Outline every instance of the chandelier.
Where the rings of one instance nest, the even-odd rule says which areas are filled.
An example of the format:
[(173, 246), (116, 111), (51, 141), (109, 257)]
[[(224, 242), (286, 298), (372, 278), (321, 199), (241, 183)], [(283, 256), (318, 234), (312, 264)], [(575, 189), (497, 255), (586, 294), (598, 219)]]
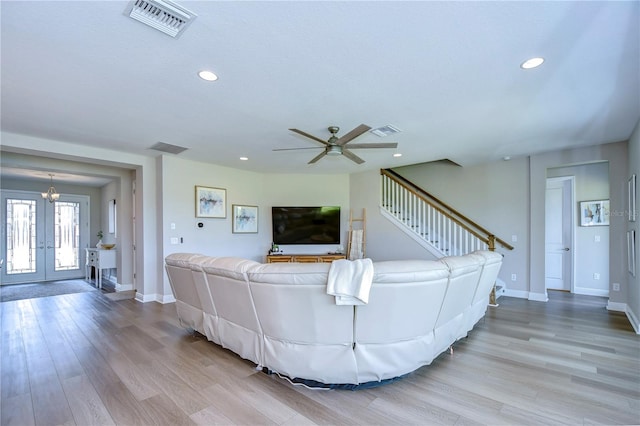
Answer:
[(48, 192), (42, 192), (41, 194), (43, 198), (48, 200), (51, 204), (52, 203), (60, 198), (60, 194), (56, 192), (56, 190), (54, 186), (53, 185), (53, 174), (49, 174), (51, 181), (51, 185), (47, 191)]

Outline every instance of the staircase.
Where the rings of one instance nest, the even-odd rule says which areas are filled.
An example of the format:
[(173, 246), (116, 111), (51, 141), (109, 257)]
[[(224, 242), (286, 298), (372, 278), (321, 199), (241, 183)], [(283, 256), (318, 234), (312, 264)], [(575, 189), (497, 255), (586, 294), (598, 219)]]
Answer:
[[(478, 250), (496, 250), (496, 243), (508, 250), (513, 250), (513, 247), (473, 221), (422, 189), (389, 169), (381, 169), (381, 195), (380, 208), (381, 214), (389, 219), (395, 225), (436, 257), (463, 255)], [(496, 300), (492, 297), (492, 304)]]

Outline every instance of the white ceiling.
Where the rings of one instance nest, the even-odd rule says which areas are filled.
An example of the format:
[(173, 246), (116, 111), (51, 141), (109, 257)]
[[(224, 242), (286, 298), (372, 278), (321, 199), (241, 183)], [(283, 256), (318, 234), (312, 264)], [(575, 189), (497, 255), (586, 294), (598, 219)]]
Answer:
[[(159, 141), (190, 148), (179, 157), (261, 172), (310, 173), (345, 173), (446, 159), (465, 165), (552, 150), (627, 140), (640, 116), (640, 2), (511, 2), (225, 1), (177, 2), (199, 16), (177, 40), (131, 19), (125, 13), (129, 1), (1, 1), (1, 130), (144, 155), (159, 155), (148, 148)], [(293, 127), (328, 140), (327, 125), (341, 126), (340, 136), (363, 122), (374, 128), (390, 124), (403, 132), (383, 138), (367, 133), (353, 143), (399, 142), (398, 149), (359, 149), (353, 151), (367, 162), (359, 166), (344, 157), (325, 157), (312, 166), (306, 163), (321, 151), (321, 144), (287, 130)], [(543, 56), (547, 61), (538, 69), (522, 70), (518, 65), (533, 56)], [(197, 72), (207, 68), (218, 74), (219, 80), (210, 84), (198, 78)], [(318, 149), (272, 152), (273, 148), (314, 147)]]

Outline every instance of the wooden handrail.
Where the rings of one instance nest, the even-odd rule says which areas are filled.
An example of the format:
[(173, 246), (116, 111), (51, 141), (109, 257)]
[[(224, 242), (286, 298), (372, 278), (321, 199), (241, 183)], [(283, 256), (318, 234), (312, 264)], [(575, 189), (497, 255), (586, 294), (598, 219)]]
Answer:
[(512, 250), (515, 248), (505, 241), (497, 237), (486, 229), (426, 191), (405, 178), (401, 176), (391, 169), (381, 169), (379, 173), (405, 186), (412, 193), (426, 202), (432, 204), (434, 208), (447, 217), (487, 244), (490, 250), (494, 250), (496, 242), (508, 250)]

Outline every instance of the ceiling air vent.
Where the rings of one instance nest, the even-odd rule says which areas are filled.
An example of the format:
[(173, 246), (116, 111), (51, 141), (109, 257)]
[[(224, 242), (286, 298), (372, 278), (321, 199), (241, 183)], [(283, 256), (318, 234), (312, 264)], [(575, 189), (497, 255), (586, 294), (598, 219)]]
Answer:
[(150, 147), (150, 149), (151, 149), (166, 153), (177, 154), (179, 154), (184, 151), (188, 149), (180, 146), (165, 143), (159, 142)]
[(399, 129), (391, 125), (388, 125), (370, 130), (370, 132), (380, 137), (384, 137), (393, 134), (398, 133), (401, 131)]
[(126, 12), (130, 17), (175, 38), (182, 34), (184, 31), (197, 16), (196, 14), (168, 0), (136, 0), (127, 8)]

